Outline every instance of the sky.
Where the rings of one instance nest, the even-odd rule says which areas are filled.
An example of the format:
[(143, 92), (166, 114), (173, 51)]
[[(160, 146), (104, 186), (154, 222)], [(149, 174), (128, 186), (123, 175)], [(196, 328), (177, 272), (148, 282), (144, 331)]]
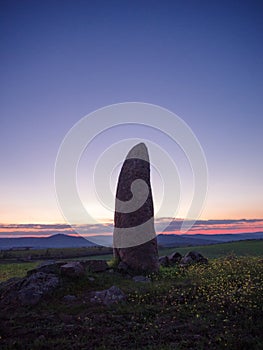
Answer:
[[(0, 40), (1, 44), (0, 85), (0, 157), (1, 161), (0, 204), (0, 214), (1, 232), (20, 224), (67, 224), (58, 206), (54, 185), (54, 169), (58, 150), (65, 135), (81, 118), (98, 109), (111, 104), (137, 101), (161, 106), (173, 112), (185, 121), (197, 137), (206, 156), (209, 178), (207, 198), (199, 220), (237, 220), (236, 232), (240, 232), (239, 219), (254, 220), (263, 218), (263, 164), (262, 160), (263, 140), (263, 107), (262, 103), (263, 81), (263, 2), (259, 1), (99, 1), (19, 1), (8, 0), (0, 2)], [(82, 199), (93, 210), (99, 224), (112, 222), (113, 215), (91, 197), (87, 188), (90, 175), (90, 159), (94, 162), (111, 140), (117, 142), (118, 138), (146, 139), (157, 142), (174, 158), (178, 168), (182, 168), (182, 207), (175, 213), (178, 218), (184, 217), (191, 195), (191, 181), (188, 168), (177, 148), (149, 129), (137, 126), (127, 129), (114, 129), (108, 135), (100, 134), (83, 155), (79, 164), (78, 183)], [(153, 189), (156, 208), (160, 206), (162, 194), (158, 172), (152, 169)], [(119, 168), (117, 166), (110, 181), (113, 193), (116, 184)], [(244, 230), (259, 230), (258, 226), (242, 221)], [(123, 148), (120, 163), (129, 150), (128, 143)], [(167, 206), (159, 216), (164, 217), (169, 215)]]

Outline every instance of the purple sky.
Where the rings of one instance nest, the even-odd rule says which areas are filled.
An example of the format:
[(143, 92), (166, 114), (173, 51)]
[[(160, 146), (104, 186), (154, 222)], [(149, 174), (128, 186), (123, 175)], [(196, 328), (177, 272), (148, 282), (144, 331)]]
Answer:
[(0, 3), (1, 66), (0, 139), (1, 173), (0, 192), (0, 223), (64, 223), (63, 218), (57, 206), (54, 188), (54, 165), (59, 146), (67, 131), (81, 118), (96, 109), (110, 104), (127, 101), (139, 101), (160, 105), (179, 115), (192, 129), (198, 138), (206, 154), (209, 173), (209, 190), (206, 205), (202, 215), (204, 219), (263, 218), (263, 164), (262, 160), (263, 140), (263, 5), (262, 1), (165, 1), (101, 1), (94, 3), (87, 1), (17, 1), (7, 0)]

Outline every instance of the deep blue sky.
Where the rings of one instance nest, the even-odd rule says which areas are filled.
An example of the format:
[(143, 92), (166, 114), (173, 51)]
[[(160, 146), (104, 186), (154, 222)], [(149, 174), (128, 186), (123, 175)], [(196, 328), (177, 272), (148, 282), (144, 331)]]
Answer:
[(54, 164), (58, 148), (65, 134), (80, 118), (96, 109), (109, 104), (127, 101), (140, 101), (160, 105), (171, 110), (184, 119), (196, 134), (206, 154), (209, 168), (210, 182), (207, 204), (202, 217), (207, 218), (258, 218), (263, 216), (263, 164), (262, 160), (263, 140), (262, 134), (263, 128), (263, 5), (262, 1), (89, 1), (15, 1), (9, 0), (0, 2), (1, 82), (0, 121), (1, 183), (0, 222), (63, 222), (56, 205), (53, 182)]

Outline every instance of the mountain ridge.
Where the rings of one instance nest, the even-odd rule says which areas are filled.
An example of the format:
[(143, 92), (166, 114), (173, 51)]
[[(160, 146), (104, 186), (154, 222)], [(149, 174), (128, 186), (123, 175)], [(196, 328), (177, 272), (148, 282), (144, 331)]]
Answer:
[(74, 248), (89, 247), (96, 246), (96, 244), (82, 237), (72, 236), (61, 233), (57, 233), (59, 234), (52, 235), (45, 237), (24, 237), (4, 238), (0, 238), (0, 249), (6, 249), (27, 247), (32, 249), (53, 248)]
[[(46, 237), (22, 237), (0, 238), (0, 249), (25, 248), (25, 247), (33, 249), (58, 248), (77, 248), (97, 246), (99, 245), (108, 246), (112, 246), (112, 236), (101, 235), (95, 236), (91, 236), (89, 240), (81, 236), (73, 236), (61, 233), (57, 233)], [(165, 247), (173, 247), (193, 246), (223, 243), (234, 241), (257, 239), (263, 239), (263, 232), (255, 232), (253, 233), (227, 234), (186, 234), (182, 235), (174, 234), (161, 234), (157, 235), (157, 239), (158, 245)]]

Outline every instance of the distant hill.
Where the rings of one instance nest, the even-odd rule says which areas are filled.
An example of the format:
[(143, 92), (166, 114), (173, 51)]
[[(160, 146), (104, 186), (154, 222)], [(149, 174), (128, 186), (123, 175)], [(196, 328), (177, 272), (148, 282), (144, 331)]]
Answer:
[(28, 247), (33, 249), (54, 248), (72, 248), (89, 247), (96, 246), (96, 244), (82, 237), (78, 237), (61, 234), (57, 234), (47, 237), (33, 237), (11, 238), (0, 238), (0, 249), (6, 249), (15, 248)]
[(254, 232), (252, 233), (229, 234), (207, 234), (209, 235), (203, 234), (187, 234), (180, 236), (191, 239), (192, 238), (206, 241), (207, 239), (214, 242), (229, 242), (243, 240), (259, 239), (263, 239), (263, 232)]
[[(74, 248), (89, 247), (101, 245), (108, 246), (112, 246), (112, 236), (102, 236), (104, 235), (93, 236), (88, 240), (82, 237), (65, 235), (66, 234), (57, 234), (47, 237), (34, 237), (12, 238), (0, 238), (0, 249), (6, 249), (27, 247), (32, 249), (59, 248)], [(176, 247), (199, 246), (235, 241), (257, 239), (263, 239), (263, 232), (257, 232), (255, 233), (229, 234), (214, 234), (210, 235), (202, 234), (186, 234), (182, 235), (172, 234), (161, 234), (157, 235), (157, 239), (158, 245), (165, 247)]]
[(223, 243), (231, 242), (244, 240), (263, 239), (263, 232), (256, 232), (254, 233), (228, 234), (186, 234), (182, 235), (172, 234), (161, 234), (157, 236), (157, 240), (159, 245), (166, 247), (170, 247), (175, 246), (173, 247), (196, 246), (200, 246), (212, 244)]
[(159, 245), (166, 247), (172, 247), (176, 246), (177, 247), (194, 246), (212, 244), (219, 243), (220, 241), (213, 240), (209, 239), (209, 236), (205, 235), (204, 236), (206, 237), (200, 238), (196, 237), (195, 235), (191, 235), (191, 237), (188, 237), (188, 235), (165, 234), (159, 234), (157, 237), (158, 246)]

